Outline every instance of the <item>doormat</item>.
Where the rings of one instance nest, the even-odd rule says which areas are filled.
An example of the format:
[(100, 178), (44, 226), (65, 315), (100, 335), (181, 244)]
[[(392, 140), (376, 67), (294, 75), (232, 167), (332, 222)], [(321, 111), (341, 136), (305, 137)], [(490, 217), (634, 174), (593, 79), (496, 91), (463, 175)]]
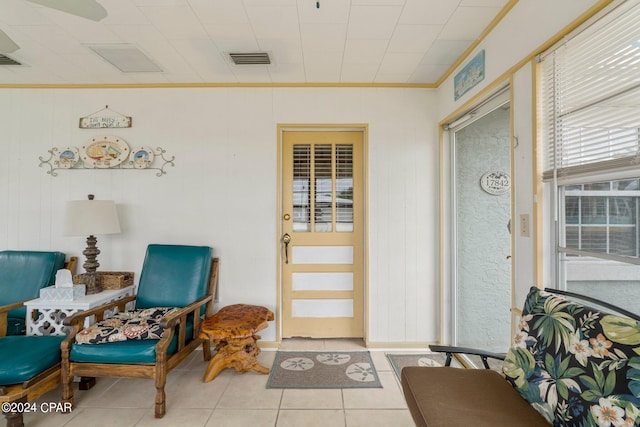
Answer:
[(402, 368), (409, 366), (423, 366), (430, 367), (445, 366), (446, 356), (443, 354), (435, 353), (429, 354), (386, 354), (387, 357), (398, 379), (400, 379)]
[(323, 352), (293, 351), (289, 352), (277, 351), (267, 384), (267, 388), (331, 389), (329, 388), (381, 388), (382, 386), (370, 355), (369, 351), (347, 352)]

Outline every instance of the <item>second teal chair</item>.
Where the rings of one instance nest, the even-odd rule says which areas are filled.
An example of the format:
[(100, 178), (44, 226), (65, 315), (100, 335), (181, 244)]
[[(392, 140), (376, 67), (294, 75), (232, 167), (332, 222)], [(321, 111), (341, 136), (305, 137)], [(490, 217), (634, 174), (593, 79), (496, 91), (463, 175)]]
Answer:
[[(213, 251), (210, 247), (173, 245), (148, 245), (136, 295), (86, 311), (78, 313), (66, 319), (64, 323), (73, 327), (71, 332), (62, 344), (62, 367), (63, 401), (73, 403), (73, 376), (146, 378), (155, 379), (155, 415), (158, 419), (164, 416), (166, 409), (164, 389), (168, 372), (175, 367), (202, 343), (206, 361), (211, 357), (209, 348), (198, 336), (198, 328), (203, 315), (213, 315), (213, 298), (218, 275), (218, 260), (213, 258)], [(176, 311), (166, 315), (160, 323), (165, 330), (160, 339), (129, 339), (124, 341), (95, 344), (78, 344), (75, 337), (84, 327), (84, 318), (94, 314), (100, 320), (106, 310), (117, 306), (123, 312), (125, 304), (134, 300), (136, 310), (163, 307), (176, 307)]]

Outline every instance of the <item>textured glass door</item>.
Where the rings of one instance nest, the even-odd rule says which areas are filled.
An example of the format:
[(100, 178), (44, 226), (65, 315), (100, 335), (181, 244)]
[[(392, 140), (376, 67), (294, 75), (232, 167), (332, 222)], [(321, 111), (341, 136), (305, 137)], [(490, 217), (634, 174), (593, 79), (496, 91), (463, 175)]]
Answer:
[(283, 337), (363, 337), (363, 209), (362, 132), (319, 132), (285, 131), (283, 135), (282, 228), (281, 245), (283, 304)]
[(509, 104), (503, 104), (486, 115), (455, 131), (454, 136), (454, 158), (455, 290), (455, 345), (480, 348), (503, 352), (509, 347), (511, 316), (511, 236), (510, 231), (511, 205), (510, 188), (506, 188), (506, 183), (510, 182), (511, 166)]

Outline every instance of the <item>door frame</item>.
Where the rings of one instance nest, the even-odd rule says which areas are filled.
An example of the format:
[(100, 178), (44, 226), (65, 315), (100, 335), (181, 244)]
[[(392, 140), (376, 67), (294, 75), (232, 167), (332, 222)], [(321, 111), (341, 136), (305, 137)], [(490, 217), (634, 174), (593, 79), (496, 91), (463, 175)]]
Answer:
[(282, 195), (283, 175), (283, 132), (290, 131), (328, 132), (345, 131), (361, 132), (363, 137), (362, 144), (363, 192), (363, 273), (363, 320), (364, 326), (363, 339), (366, 343), (369, 332), (368, 300), (369, 292), (369, 258), (368, 237), (369, 233), (368, 194), (368, 124), (284, 124), (278, 123), (277, 128), (277, 184), (276, 219), (275, 252), (277, 293), (276, 294), (276, 342), (280, 343), (282, 339), (283, 284), (282, 269), (281, 244), (280, 238), (283, 232), (282, 221), (283, 209), (282, 205), (283, 199)]

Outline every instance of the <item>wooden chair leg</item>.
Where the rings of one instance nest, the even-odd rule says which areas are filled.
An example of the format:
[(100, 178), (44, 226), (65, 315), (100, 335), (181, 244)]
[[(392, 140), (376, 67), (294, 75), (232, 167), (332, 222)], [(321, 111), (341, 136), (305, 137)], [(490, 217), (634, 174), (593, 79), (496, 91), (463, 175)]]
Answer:
[(157, 369), (156, 373), (155, 384), (156, 388), (155, 407), (155, 418), (160, 418), (164, 417), (166, 410), (166, 396), (165, 392), (166, 376), (166, 372), (161, 369)]
[(73, 379), (73, 375), (70, 375), (69, 365), (69, 361), (63, 357), (61, 365), (61, 382), (63, 387), (62, 396), (62, 403), (70, 403), (72, 406), (74, 402), (73, 385), (72, 386)]
[[(3, 412), (5, 415), (6, 423), (6, 427), (24, 427), (23, 416), (22, 412)], [(20, 403), (26, 403), (28, 398), (24, 397), (13, 402)]]

